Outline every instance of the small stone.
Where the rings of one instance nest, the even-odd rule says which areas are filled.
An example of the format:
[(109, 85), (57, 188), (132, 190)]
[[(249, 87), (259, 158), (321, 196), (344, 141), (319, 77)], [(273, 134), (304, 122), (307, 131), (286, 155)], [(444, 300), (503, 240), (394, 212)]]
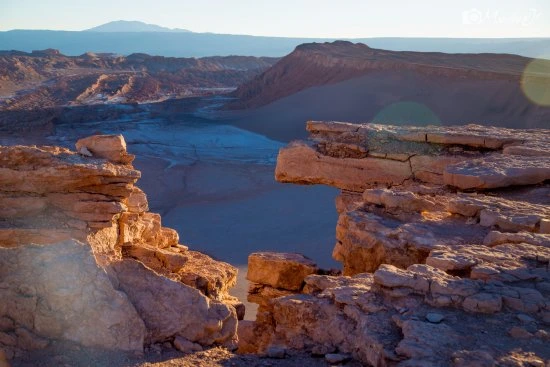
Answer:
[(431, 312), (426, 315), (426, 320), (432, 323), (440, 323), (445, 318), (444, 315), (437, 313), (431, 313)]
[(267, 349), (266, 354), (269, 358), (280, 359), (286, 358), (285, 357), (286, 351), (284, 347), (276, 346), (272, 346)]
[(344, 362), (350, 359), (350, 356), (346, 354), (331, 353), (325, 355), (325, 359), (328, 363), (333, 364), (343, 363)]
[(546, 340), (550, 340), (550, 333), (547, 331), (540, 329), (542, 330), (538, 330), (534, 335), (538, 338)]
[(161, 345), (157, 344), (152, 344), (149, 349), (150, 349), (150, 351), (154, 353), (161, 354), (162, 350), (162, 349)]
[(93, 156), (91, 152), (88, 150), (86, 146), (81, 146), (78, 152), (82, 155), (85, 156), (91, 157)]
[(524, 323), (530, 323), (535, 322), (535, 319), (525, 314), (519, 314), (515, 317), (517, 317), (517, 319)]
[(0, 333), (0, 345), (9, 346), (16, 346), (17, 344), (17, 338), (13, 335), (7, 333), (1, 332)]
[(164, 343), (163, 344), (163, 348), (169, 350), (173, 348), (172, 344), (170, 342), (166, 342)]
[(180, 351), (184, 353), (189, 353), (202, 351), (203, 350), (202, 346), (196, 343), (194, 343), (180, 336), (176, 336), (173, 343), (175, 348)]
[(312, 349), (312, 350), (311, 354), (314, 356), (323, 356), (329, 353), (331, 353), (335, 351), (335, 348), (332, 346), (328, 346), (323, 344), (321, 345), (315, 345)]
[(7, 331), (12, 330), (15, 328), (15, 324), (13, 320), (10, 318), (3, 316), (1, 317), (0, 318), (0, 331)]
[(126, 147), (127, 148), (123, 135), (95, 135), (78, 140), (76, 144), (76, 148), (78, 152), (84, 155), (92, 154), (97, 157), (106, 159), (112, 162), (126, 164), (133, 162), (134, 156), (127, 153)]
[(3, 349), (0, 349), (0, 367), (9, 367), (8, 361), (7, 360), (11, 358), (8, 358), (7, 353), (5, 353)]
[(514, 338), (519, 339), (525, 339), (533, 337), (533, 334), (529, 332), (523, 328), (515, 326), (511, 328), (508, 332), (509, 335)]

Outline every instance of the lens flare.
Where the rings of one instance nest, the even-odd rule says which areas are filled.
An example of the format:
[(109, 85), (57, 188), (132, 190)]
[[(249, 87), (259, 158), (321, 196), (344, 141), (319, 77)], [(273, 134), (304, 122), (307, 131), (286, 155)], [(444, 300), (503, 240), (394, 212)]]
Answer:
[(441, 122), (438, 116), (427, 106), (416, 102), (406, 101), (391, 104), (383, 108), (372, 120), (373, 123), (387, 123), (395, 125), (404, 125), (408, 124), (421, 125), (440, 125)]
[(538, 58), (530, 62), (525, 69), (522, 75), (521, 82), (522, 91), (529, 100), (538, 105), (545, 106), (550, 106), (550, 60)]

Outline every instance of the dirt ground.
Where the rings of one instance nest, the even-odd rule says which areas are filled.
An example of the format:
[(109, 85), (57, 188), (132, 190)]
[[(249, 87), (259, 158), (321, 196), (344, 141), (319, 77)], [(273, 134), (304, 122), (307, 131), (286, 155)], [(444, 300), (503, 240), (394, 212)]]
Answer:
[[(72, 367), (197, 367), (201, 366), (208, 367), (213, 366), (234, 367), (289, 367), (293, 366), (316, 367), (323, 367), (330, 366), (323, 357), (313, 357), (307, 354), (288, 354), (282, 359), (269, 358), (255, 355), (241, 355), (233, 353), (223, 348), (215, 348), (190, 354), (184, 354), (173, 349), (163, 347), (158, 350), (149, 350), (142, 356), (92, 349), (86, 349), (78, 346), (65, 343), (57, 343), (44, 350), (37, 351), (16, 360), (10, 365), (5, 366), (0, 362), (0, 367), (49, 367), (53, 366)], [(344, 366), (355, 367), (361, 366), (357, 362), (349, 361)]]

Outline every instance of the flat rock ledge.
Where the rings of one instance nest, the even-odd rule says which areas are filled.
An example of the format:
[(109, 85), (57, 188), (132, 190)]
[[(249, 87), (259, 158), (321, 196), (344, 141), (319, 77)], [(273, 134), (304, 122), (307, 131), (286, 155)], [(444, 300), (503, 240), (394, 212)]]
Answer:
[(23, 356), (31, 350), (44, 348), (56, 341), (69, 341), (88, 347), (139, 352), (156, 343), (186, 342), (204, 346), (221, 345), (234, 349), (237, 339), (237, 308), (242, 312), (243, 304), (227, 293), (236, 282), (237, 270), (229, 264), (214, 260), (179, 243), (177, 231), (162, 226), (160, 215), (149, 212), (146, 194), (135, 185), (141, 174), (131, 166), (133, 155), (127, 153), (124, 138), (119, 135), (99, 135), (77, 141), (76, 152), (65, 148), (45, 146), (0, 146), (0, 294), (4, 301), (0, 303), (0, 354), (9, 360)]
[(311, 133), (309, 141), (295, 142), (280, 150), (276, 170), (276, 177), (278, 181), (302, 184), (327, 184), (341, 189), (359, 192), (380, 185), (397, 186), (412, 180), (430, 184), (446, 184), (461, 189), (489, 189), (519, 185), (537, 184), (550, 179), (549, 143), (550, 137), (548, 130), (518, 130), (470, 125), (455, 127), (428, 126), (424, 128), (371, 124), (360, 125), (338, 122), (327, 122), (309, 121), (306, 128)]
[[(368, 366), (506, 366), (547, 365), (550, 360), (547, 344), (550, 339), (550, 150), (549, 130), (514, 130), (473, 125), (454, 127), (413, 127), (312, 121), (306, 125), (311, 137), (308, 141), (294, 142), (280, 150), (275, 176), (279, 181), (300, 184), (326, 184), (342, 189), (335, 203), (339, 214), (333, 258), (343, 263), (343, 275), (327, 275), (320, 271), (304, 276), (299, 289), (284, 288), (285, 266), (272, 263), (249, 261), (249, 273), (259, 271), (278, 281), (279, 287), (267, 278), (250, 277), (249, 300), (260, 305), (256, 321), (239, 325), (241, 352), (265, 353), (273, 347), (285, 350), (302, 350), (329, 358), (336, 354), (349, 356)], [(287, 255), (281, 254), (273, 257), (285, 259)]]

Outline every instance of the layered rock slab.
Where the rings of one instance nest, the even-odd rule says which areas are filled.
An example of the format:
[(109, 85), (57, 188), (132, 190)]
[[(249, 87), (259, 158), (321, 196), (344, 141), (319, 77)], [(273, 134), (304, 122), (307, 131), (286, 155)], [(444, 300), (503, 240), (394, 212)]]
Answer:
[[(123, 136), (101, 135), (82, 139), (77, 144), (78, 152), (58, 147), (0, 146), (0, 204), (7, 209), (0, 214), (0, 250), (26, 254), (40, 244), (49, 258), (37, 263), (25, 255), (9, 257), (14, 263), (0, 269), (0, 274), (10, 281), (0, 287), (15, 304), (5, 303), (10, 308), (8, 333), (0, 337), (0, 346), (11, 358), (25, 350), (25, 345), (36, 335), (34, 347), (44, 347), (51, 339), (69, 340), (88, 346), (127, 350), (142, 350), (144, 345), (159, 342), (171, 342), (177, 337), (205, 345), (220, 344), (231, 346), (235, 343), (237, 318), (235, 306), (242, 311), (242, 305), (226, 292), (236, 281), (236, 268), (180, 245), (176, 230), (163, 227), (160, 215), (149, 212), (146, 194), (134, 184), (141, 174), (130, 165), (134, 157), (127, 152)], [(32, 278), (14, 277), (2, 271), (28, 269), (28, 276), (34, 276), (41, 287), (22, 297), (18, 295)], [(73, 239), (81, 241), (89, 256), (65, 255), (70, 250), (55, 243)], [(67, 304), (54, 297), (66, 295)], [(26, 312), (15, 312), (21, 305)], [(93, 312), (85, 306), (96, 306)], [(169, 305), (163, 312), (163, 304)]]
[[(449, 185), (462, 189), (488, 189), (505, 187), (517, 185), (529, 185), (541, 183), (550, 179), (550, 161), (547, 157), (529, 156), (502, 154), (495, 154), (480, 159), (476, 159), (449, 166), (444, 172), (444, 182)], [(521, 151), (516, 151), (516, 153), (521, 153)]]
[[(550, 164), (542, 152), (537, 156), (532, 151), (548, 145), (550, 137), (546, 130), (517, 130), (469, 125), (453, 127), (430, 126), (426, 127), (394, 126), (388, 125), (309, 121), (306, 129), (311, 133), (309, 142), (294, 142), (281, 149), (276, 170), (276, 178), (282, 182), (332, 185), (345, 190), (359, 191), (379, 185), (395, 186), (411, 179), (427, 183), (450, 184), (462, 189), (477, 188), (492, 188), (539, 183), (549, 179)], [(522, 151), (531, 152), (521, 155)]]

